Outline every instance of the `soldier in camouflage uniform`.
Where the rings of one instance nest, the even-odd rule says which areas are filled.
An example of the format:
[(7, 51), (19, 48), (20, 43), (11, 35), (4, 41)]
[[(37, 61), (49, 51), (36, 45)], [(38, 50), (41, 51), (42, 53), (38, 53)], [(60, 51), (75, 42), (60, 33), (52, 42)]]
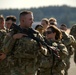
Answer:
[(70, 67), (70, 61), (71, 55), (73, 55), (74, 48), (73, 48), (72, 44), (75, 40), (73, 36), (68, 34), (69, 33), (64, 32), (66, 31), (61, 30), (63, 36), (62, 37), (62, 43), (65, 44), (66, 48), (67, 47), (68, 52), (68, 56), (65, 60), (66, 64), (65, 73), (65, 75), (68, 75), (68, 70)]
[[(61, 30), (62, 33), (62, 40), (61, 40), (62, 42), (67, 47), (67, 51), (68, 51), (68, 57), (65, 59), (65, 62), (66, 62), (66, 68), (65, 68), (65, 72), (64, 75), (68, 75), (68, 70), (70, 68), (70, 58), (73, 53), (74, 50), (74, 48), (73, 48), (72, 43), (75, 43), (73, 42), (74, 40), (73, 36), (66, 33), (65, 31), (66, 31), (66, 28), (64, 30)], [(53, 18), (51, 18), (49, 19), (50, 25), (54, 25), (57, 26), (57, 20)], [(54, 22), (56, 22), (54, 23)], [(52, 21), (52, 22), (51, 21)], [(56, 24), (55, 24), (56, 23)]]
[(4, 19), (3, 15), (0, 15), (0, 57), (2, 55), (1, 50), (1, 49), (3, 45), (3, 41), (6, 34), (6, 32), (4, 26)]
[(60, 58), (59, 59), (55, 57), (53, 59), (49, 58), (53, 56), (51, 54), (50, 57), (45, 57), (47, 58), (43, 57), (42, 59), (42, 62), (40, 68), (40, 75), (64, 75), (64, 73), (63, 73), (66, 65), (64, 60), (67, 56), (68, 54), (67, 49), (64, 44), (63, 44), (58, 40), (61, 40), (61, 33), (59, 29), (55, 26), (50, 26), (49, 28), (48, 26), (46, 33), (46, 37), (45, 41), (48, 45), (56, 47), (59, 53)]
[(75, 50), (74, 51), (74, 61), (76, 64), (76, 32), (75, 34), (76, 30), (76, 24), (74, 24), (71, 29), (70, 32), (70, 34), (74, 36), (75, 40), (75, 42), (74, 40), (72, 44)]
[(6, 31), (9, 32), (10, 30), (10, 28), (13, 22), (14, 23), (16, 24), (16, 17), (14, 15), (10, 15), (6, 17), (5, 21)]
[(50, 18), (49, 19), (49, 23), (50, 25), (54, 25), (57, 26), (57, 22), (56, 18), (52, 17)]
[[(5, 47), (5, 45), (3, 49), (2, 49), (4, 53), (8, 56), (7, 58), (11, 59), (9, 60), (8, 61), (9, 66), (11, 74), (12, 75), (35, 75), (36, 72), (40, 64), (40, 62), (42, 54), (46, 54), (45, 55), (47, 54), (47, 49), (42, 46), (39, 46), (39, 43), (35, 40), (27, 36), (29, 35), (25, 34), (17, 32), (17, 34), (14, 34), (12, 37), (10, 33), (11, 38), (10, 36), (11, 39), (8, 41), (7, 40), (7, 44), (9, 42), (8, 47), (11, 47), (11, 48), (10, 49)], [(20, 16), (20, 28), (23, 30), (27, 30), (27, 31), (32, 28), (31, 27), (31, 26), (33, 22), (33, 13), (29, 11), (23, 11), (22, 13), (21, 11), (19, 18)], [(38, 38), (42, 37), (38, 34), (40, 33), (34, 33), (32, 34), (36, 37), (40, 37)], [(31, 35), (32, 33), (33, 32), (28, 33)], [(9, 41), (14, 41), (12, 43)], [(26, 34), (26, 31), (24, 31), (25, 32)], [(13, 45), (11, 44), (13, 43)], [(14, 46), (12, 47), (10, 46)]]
[[(3, 47), (4, 42), (3, 41), (6, 35), (6, 30), (5, 30), (4, 23), (5, 21), (4, 21), (4, 17), (2, 15), (0, 15), (0, 75), (9, 75), (9, 70), (7, 66), (6, 60), (7, 61), (6, 59), (4, 59), (6, 56), (1, 50), (2, 47)], [(4, 59), (4, 60), (3, 59)], [(3, 60), (3, 61), (2, 61)]]
[(49, 25), (49, 20), (47, 18), (43, 18), (41, 21), (41, 25), (43, 26), (43, 35), (45, 36), (47, 34), (45, 33), (47, 28)]

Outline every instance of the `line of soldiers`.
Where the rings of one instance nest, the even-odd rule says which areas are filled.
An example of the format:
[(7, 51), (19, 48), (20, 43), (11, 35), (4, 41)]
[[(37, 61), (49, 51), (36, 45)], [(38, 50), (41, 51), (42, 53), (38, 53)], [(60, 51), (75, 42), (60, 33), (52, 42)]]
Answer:
[[(65, 62), (66, 62), (66, 67), (64, 72), (64, 75), (68, 75), (68, 71), (70, 67), (70, 59), (72, 54), (73, 55), (73, 52), (76, 53), (76, 52), (73, 51), (76, 51), (75, 49), (76, 46), (75, 46), (76, 45), (75, 38), (72, 36), (72, 34), (65, 33), (67, 32), (67, 26), (64, 24), (61, 25), (60, 28), (62, 33), (62, 40), (61, 40), (62, 42), (67, 47), (67, 51), (68, 51), (68, 57), (65, 59)], [(37, 31), (38, 30), (42, 34), (42, 33), (44, 34), (45, 33), (44, 31), (48, 28), (49, 25), (48, 23), (50, 23), (50, 25), (54, 25), (54, 26), (57, 26), (57, 20), (55, 18), (50, 18), (49, 20), (47, 18), (43, 18), (40, 25), (38, 25), (35, 27)], [(75, 57), (76, 54), (74, 54), (74, 61), (75, 61), (76, 57)], [(72, 32), (73, 33), (75, 34), (74, 32), (76, 32), (71, 30), (71, 32), (70, 33)], [(73, 30), (75, 30), (74, 28)], [(71, 28), (72, 29), (72, 28)]]
[[(44, 27), (46, 29), (42, 32), (44, 32), (42, 35), (37, 31), (31, 28), (33, 21), (33, 13), (30, 11), (22, 11), (19, 16), (20, 24), (21, 25), (10, 28), (12, 24), (12, 23), (16, 22), (16, 19), (12, 21), (12, 22), (8, 29), (5, 30), (5, 36), (2, 30), (0, 30), (1, 31), (0, 36), (1, 40), (0, 49), (0, 75), (68, 75), (67, 72), (68, 68), (67, 67), (70, 63), (68, 65), (68, 63), (70, 60), (71, 55), (73, 54), (73, 50), (75, 51), (72, 46), (73, 46), (72, 43), (76, 45), (74, 37), (72, 35), (68, 35), (63, 31), (62, 31), (56, 27), (57, 23), (56, 22), (56, 20), (54, 20), (55, 22), (51, 21), (51, 18), (50, 21), (50, 26)], [(45, 21), (46, 24), (48, 20), (45, 18), (46, 19), (42, 19), (43, 26)], [(7, 21), (9, 20), (10, 19), (6, 20)], [(1, 25), (3, 26), (2, 23)], [(2, 37), (1, 35), (2, 32)], [(41, 27), (43, 27), (42, 25)], [(4, 20), (3, 21), (4, 23)], [(18, 28), (15, 28), (16, 27)]]

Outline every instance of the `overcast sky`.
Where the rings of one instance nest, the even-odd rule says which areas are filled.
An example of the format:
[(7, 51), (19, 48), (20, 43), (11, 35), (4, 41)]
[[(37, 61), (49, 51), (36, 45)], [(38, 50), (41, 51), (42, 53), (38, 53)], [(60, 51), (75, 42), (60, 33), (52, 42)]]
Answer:
[(76, 0), (0, 0), (0, 9), (6, 9), (13, 8), (11, 9), (15, 8), (22, 9), (20, 8), (25, 8), (38, 7), (46, 6), (53, 5), (61, 5), (59, 6), (64, 5), (68, 5), (74, 7), (76, 7)]

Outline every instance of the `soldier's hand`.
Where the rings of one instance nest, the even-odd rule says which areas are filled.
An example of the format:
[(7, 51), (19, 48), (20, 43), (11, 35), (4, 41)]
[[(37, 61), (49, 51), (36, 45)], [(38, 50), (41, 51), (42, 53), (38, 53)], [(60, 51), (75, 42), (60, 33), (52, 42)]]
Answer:
[(1, 61), (6, 58), (6, 54), (2, 53), (0, 53), (0, 61)]
[(14, 34), (13, 37), (15, 39), (19, 39), (23, 37), (24, 36), (28, 36), (26, 34), (20, 33), (16, 33), (18, 34)]
[(60, 58), (59, 51), (60, 50), (56, 47), (50, 46), (50, 47), (52, 50), (54, 54), (57, 58)]

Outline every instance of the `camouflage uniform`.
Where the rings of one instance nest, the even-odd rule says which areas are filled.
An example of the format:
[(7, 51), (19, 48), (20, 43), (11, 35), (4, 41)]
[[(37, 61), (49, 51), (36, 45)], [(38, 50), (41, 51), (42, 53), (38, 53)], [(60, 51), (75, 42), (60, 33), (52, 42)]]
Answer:
[(75, 50), (74, 51), (74, 61), (76, 64), (76, 32), (75, 34), (76, 30), (76, 25), (72, 26), (72, 27), (70, 31), (70, 34), (74, 36), (75, 40), (72, 44)]
[[(11, 41), (15, 41), (14, 44), (14, 47), (12, 44), (13, 47), (9, 50), (8, 51), (9, 48), (5, 50), (5, 48), (3, 48), (4, 50), (3, 49), (4, 53), (8, 54), (6, 55), (10, 54), (12, 54), (7, 57), (11, 59), (9, 61), (8, 59), (9, 68), (10, 66), (10, 71), (12, 75), (35, 75), (35, 73), (37, 70), (40, 64), (41, 59), (42, 55), (41, 53), (42, 53), (46, 54), (47, 52), (46, 48), (42, 48), (44, 47), (40, 48), (40, 45), (39, 47), (37, 41), (32, 39), (32, 38), (27, 37), (23, 37), (19, 39), (16, 40), (16, 42), (12, 37), (11, 39)], [(9, 44), (8, 48), (9, 46), (10, 48), (11, 42), (9, 42), (10, 40), (8, 41), (9, 43)], [(40, 36), (36, 34), (35, 34), (36, 37)]]
[(3, 41), (5, 37), (6, 33), (6, 31), (2, 29), (0, 31), (0, 51), (3, 45)]
[(67, 50), (65, 46), (64, 44), (63, 46), (63, 44), (56, 41), (48, 40), (50, 41), (45, 41), (49, 44), (47, 45), (53, 46), (57, 48), (57, 51), (59, 48), (60, 51), (59, 52), (60, 58), (59, 59), (55, 57), (56, 58), (52, 59), (52, 55), (51, 55), (48, 57), (46, 57), (42, 58), (42, 63), (40, 69), (40, 74), (38, 75), (53, 75), (51, 74), (56, 75), (63, 75), (62, 71), (63, 71), (66, 65), (64, 61), (64, 57), (65, 59), (68, 54)]
[(43, 55), (41, 59), (42, 59), (40, 65), (38, 72), (38, 75), (51, 75), (51, 68), (53, 63), (51, 62), (53, 62), (52, 55), (50, 54), (47, 55), (49, 56), (45, 56)]
[[(0, 75), (9, 75), (8, 67), (6, 66), (9, 65), (5, 62), (8, 60), (4, 59), (6, 60), (0, 61)], [(3, 41), (6, 35), (6, 31), (3, 29), (1, 29), (0, 32), (0, 53), (2, 53), (2, 50), (1, 50), (3, 46), (4, 42)]]
[(73, 53), (74, 49), (72, 45), (72, 42), (75, 40), (73, 36), (66, 33), (67, 32), (62, 31), (63, 38), (62, 39), (62, 43), (65, 44), (66, 48), (67, 47), (68, 52), (68, 56), (65, 60), (66, 64), (65, 73), (64, 75), (68, 75), (68, 70), (70, 67), (70, 59), (72, 54), (73, 56)]

